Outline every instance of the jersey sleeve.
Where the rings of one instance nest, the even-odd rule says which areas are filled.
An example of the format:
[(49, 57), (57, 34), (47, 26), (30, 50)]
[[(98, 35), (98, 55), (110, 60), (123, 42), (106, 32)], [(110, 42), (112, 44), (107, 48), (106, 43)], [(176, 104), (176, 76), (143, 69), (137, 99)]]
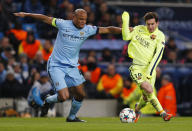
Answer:
[(135, 31), (130, 32), (129, 27), (129, 21), (130, 17), (128, 12), (124, 12), (122, 15), (122, 36), (123, 40), (127, 41), (132, 39), (133, 33)]
[(52, 26), (59, 28), (61, 28), (66, 25), (66, 20), (55, 18), (53, 18), (52, 22)]
[(156, 50), (156, 51), (149, 65), (147, 71), (147, 75), (146, 73), (147, 77), (147, 78), (151, 78), (153, 73), (156, 69), (156, 68), (160, 61), (162, 57), (165, 45), (165, 37), (163, 34), (158, 41), (157, 43)]
[(88, 30), (87, 28), (89, 36), (91, 36), (97, 34), (99, 29), (97, 26), (87, 25)]

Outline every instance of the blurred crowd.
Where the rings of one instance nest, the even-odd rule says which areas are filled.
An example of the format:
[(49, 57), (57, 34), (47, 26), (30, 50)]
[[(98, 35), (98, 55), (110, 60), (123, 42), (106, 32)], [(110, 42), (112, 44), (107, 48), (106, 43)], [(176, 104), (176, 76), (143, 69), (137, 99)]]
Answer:
[[(101, 0), (24, 0), (3, 0), (0, 4), (0, 17), (1, 15), (0, 27), (0, 97), (9, 97), (13, 98), (22, 97), (27, 98), (29, 91), (36, 81), (40, 80), (44, 76), (39, 75), (46, 70), (47, 61), (53, 49), (53, 44), (57, 34), (57, 29), (51, 26), (29, 18), (17, 18), (11, 13), (21, 11), (33, 13), (38, 13), (59, 18), (68, 19), (72, 19), (74, 9), (79, 8), (85, 9), (88, 13), (88, 19), (87, 23), (99, 26), (112, 26), (110, 25), (121, 27), (121, 10), (108, 6), (105, 1)], [(138, 92), (136, 84), (131, 80), (129, 76), (119, 72), (121, 71), (114, 65), (118, 63), (122, 64), (132, 62), (127, 56), (127, 45), (125, 45), (123, 49), (118, 51), (113, 51), (106, 48), (101, 51), (97, 51), (93, 50), (88, 52), (82, 52), (86, 54), (84, 58), (80, 58), (80, 64), (79, 68), (82, 72), (86, 80), (85, 85), (85, 90), (87, 94), (87, 98), (116, 98), (124, 105), (128, 104), (131, 108), (131, 103), (136, 101), (139, 98), (140, 94), (134, 92)], [(157, 77), (156, 89), (158, 93), (158, 98), (162, 100), (159, 102), (165, 102), (166, 96), (173, 98), (173, 105), (176, 104), (176, 97), (179, 98), (179, 103), (191, 101), (192, 86), (189, 90), (189, 88), (192, 84), (190, 80), (192, 73), (187, 75), (185, 74), (181, 77), (176, 77), (179, 79), (171, 79), (176, 70), (170, 69), (167, 74), (158, 67), (159, 74)], [(192, 64), (192, 49), (183, 50), (179, 50), (173, 37), (169, 36), (161, 63), (162, 65), (173, 64)], [(96, 35), (91, 38), (99, 40), (104, 39), (121, 39), (121, 35)], [(131, 16), (131, 26), (133, 27), (140, 24), (141, 15), (140, 17), (138, 13), (133, 13)], [(166, 89), (171, 90), (172, 94), (166, 94)], [(102, 66), (102, 63), (106, 63), (110, 63), (106, 66)], [(187, 92), (189, 93), (182, 98), (180, 97)], [(169, 110), (176, 112), (174, 108)], [(126, 66), (126, 70), (128, 71), (128, 66)], [(189, 69), (188, 73), (192, 72)], [(175, 86), (176, 90), (177, 94), (175, 92)], [(168, 105), (162, 103), (162, 105)], [(179, 82), (177, 81), (181, 78)]]
[(144, 0), (142, 1), (149, 2), (164, 2), (177, 3), (177, 2), (180, 3), (191, 3), (191, 0)]

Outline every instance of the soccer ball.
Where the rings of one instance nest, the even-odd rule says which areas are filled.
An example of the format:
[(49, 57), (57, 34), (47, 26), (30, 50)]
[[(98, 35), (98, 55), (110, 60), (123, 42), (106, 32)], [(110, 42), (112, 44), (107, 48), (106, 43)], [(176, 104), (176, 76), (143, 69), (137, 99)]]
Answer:
[(129, 108), (124, 108), (120, 113), (119, 115), (120, 119), (121, 122), (124, 123), (133, 123), (136, 117), (134, 110)]

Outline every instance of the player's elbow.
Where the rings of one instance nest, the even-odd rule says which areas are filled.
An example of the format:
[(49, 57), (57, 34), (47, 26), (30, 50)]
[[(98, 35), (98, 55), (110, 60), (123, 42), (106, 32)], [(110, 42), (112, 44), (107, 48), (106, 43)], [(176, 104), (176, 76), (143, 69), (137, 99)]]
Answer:
[(114, 33), (115, 33), (114, 30), (115, 29), (111, 26), (109, 26), (109, 28), (108, 26), (104, 32), (105, 34)]
[(54, 18), (50, 17), (44, 17), (43, 22), (48, 24), (51, 25), (52, 25), (52, 19)]

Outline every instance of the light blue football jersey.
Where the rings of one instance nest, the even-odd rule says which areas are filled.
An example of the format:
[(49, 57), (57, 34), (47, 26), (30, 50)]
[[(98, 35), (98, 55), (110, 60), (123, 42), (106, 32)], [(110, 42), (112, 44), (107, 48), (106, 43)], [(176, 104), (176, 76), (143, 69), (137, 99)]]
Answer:
[(58, 28), (58, 32), (54, 46), (53, 52), (52, 53), (49, 59), (50, 63), (50, 66), (57, 66), (68, 65), (77, 67), (79, 64), (78, 65), (79, 53), (80, 49), (83, 43), (88, 37), (96, 34), (98, 29), (96, 26), (86, 25), (81, 29), (78, 28), (74, 25), (72, 20), (55, 19), (54, 17), (52, 24), (57, 26), (56, 27)]

